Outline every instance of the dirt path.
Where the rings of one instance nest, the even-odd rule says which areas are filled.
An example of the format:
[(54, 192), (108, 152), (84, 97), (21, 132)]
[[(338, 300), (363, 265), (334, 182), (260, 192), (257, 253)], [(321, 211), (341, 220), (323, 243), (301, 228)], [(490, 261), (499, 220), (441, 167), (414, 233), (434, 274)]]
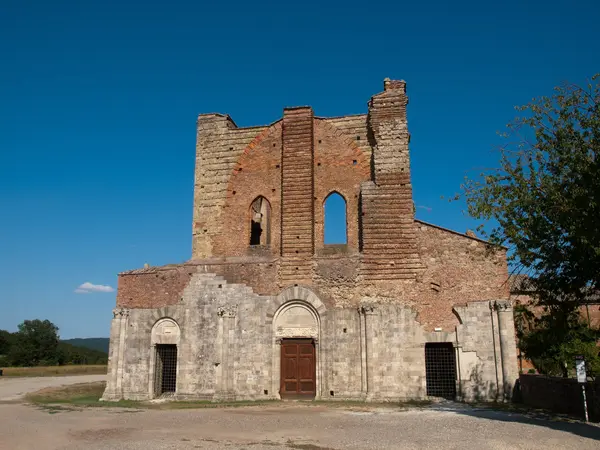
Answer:
[(157, 410), (107, 407), (41, 406), (23, 404), (18, 400), (27, 393), (48, 387), (105, 380), (105, 375), (42, 378), (0, 379), (0, 450), (120, 450), (178, 449), (315, 450), (354, 449), (420, 449), (435, 448), (454, 449), (475, 448), (485, 450), (532, 449), (560, 449), (597, 450), (600, 446), (600, 427), (576, 421), (556, 420), (531, 413), (527, 415), (514, 412), (475, 408), (450, 402), (419, 408), (342, 407), (324, 404), (278, 403), (260, 406), (171, 410)]
[(0, 402), (5, 401), (12, 401), (21, 399), (27, 394), (48, 387), (55, 387), (72, 384), (102, 381), (106, 380), (106, 375), (81, 375), (77, 376), (41, 377), (24, 377), (20, 378), (0, 377)]
[(189, 449), (302, 450), (363, 449), (456, 449), (475, 448), (483, 450), (532, 449), (560, 449), (597, 450), (600, 446), (600, 427), (579, 422), (564, 422), (502, 411), (493, 411), (457, 405), (400, 410), (391, 408), (376, 408), (360, 411), (322, 405), (280, 404), (251, 407), (178, 410), (146, 410), (119, 408), (82, 408), (0, 404), (0, 449), (73, 450), (108, 450)]

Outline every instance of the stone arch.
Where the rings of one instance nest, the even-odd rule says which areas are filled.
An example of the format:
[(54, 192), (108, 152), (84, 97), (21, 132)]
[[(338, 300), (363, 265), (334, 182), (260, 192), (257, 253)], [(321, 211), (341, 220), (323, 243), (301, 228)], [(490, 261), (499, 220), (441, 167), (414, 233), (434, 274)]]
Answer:
[(169, 317), (165, 317), (155, 322), (151, 332), (151, 345), (162, 344), (172, 344), (179, 345), (181, 333), (180, 328), (177, 322)]
[(312, 306), (321, 318), (326, 313), (327, 309), (318, 296), (309, 288), (302, 286), (289, 286), (281, 291), (281, 292), (275, 299), (272, 310), (269, 315), (271, 319), (272, 319), (279, 307), (285, 303), (292, 300), (299, 301), (297, 300), (303, 301)]
[(148, 320), (141, 322), (140, 326), (145, 333), (150, 333), (154, 327), (160, 320), (165, 319), (169, 319), (175, 322), (181, 330), (182, 317), (177, 306), (178, 305), (169, 305), (154, 309), (153, 309), (151, 314)]
[(322, 355), (320, 351), (320, 344), (322, 329), (321, 320), (326, 314), (326, 307), (315, 293), (306, 287), (298, 286), (293, 286), (285, 289), (276, 297), (273, 303), (274, 311), (267, 314), (267, 323), (272, 324), (272, 392), (274, 397), (281, 398), (279, 393), (281, 377), (281, 345), (282, 339), (293, 338), (312, 339), (315, 345), (316, 383), (316, 398), (321, 398), (321, 393), (323, 366)]
[(179, 378), (181, 355), (181, 330), (177, 321), (173, 318), (164, 314), (156, 319), (155, 315), (160, 314), (157, 310), (153, 316), (153, 324), (150, 331), (150, 341), (149, 366), (148, 389), (149, 397), (152, 398), (158, 395), (158, 390), (157, 386), (161, 384), (157, 380), (162, 380), (161, 372), (156, 369), (157, 365), (159, 349), (167, 347), (173, 348), (175, 345), (175, 367), (174, 371), (176, 383), (179, 384)]
[(276, 313), (273, 320), (273, 331), (276, 339), (287, 338), (311, 338), (318, 341), (320, 332), (320, 322), (318, 312), (311, 306), (303, 301), (296, 301), (292, 300), (281, 306)]

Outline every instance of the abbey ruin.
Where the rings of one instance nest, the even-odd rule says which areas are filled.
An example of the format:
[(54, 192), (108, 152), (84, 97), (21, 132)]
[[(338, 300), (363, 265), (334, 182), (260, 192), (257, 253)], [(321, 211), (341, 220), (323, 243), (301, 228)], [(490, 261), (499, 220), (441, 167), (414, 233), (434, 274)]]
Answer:
[[(164, 396), (180, 399), (239, 400), (292, 398), (394, 400), (440, 397), (459, 399), (494, 399), (508, 396), (518, 375), (513, 317), (509, 296), (505, 249), (492, 249), (476, 236), (456, 232), (414, 219), (406, 109), (408, 101), (405, 81), (384, 80), (384, 90), (370, 98), (367, 114), (328, 118), (315, 116), (311, 107), (284, 108), (282, 118), (267, 126), (240, 128), (227, 114), (200, 114), (197, 123), (197, 133), (192, 256), (187, 263), (137, 269), (119, 274), (117, 304), (112, 322), (108, 381), (103, 400), (144, 400)], [(332, 245), (324, 242), (324, 204), (331, 195), (342, 197), (346, 206), (345, 243)]]

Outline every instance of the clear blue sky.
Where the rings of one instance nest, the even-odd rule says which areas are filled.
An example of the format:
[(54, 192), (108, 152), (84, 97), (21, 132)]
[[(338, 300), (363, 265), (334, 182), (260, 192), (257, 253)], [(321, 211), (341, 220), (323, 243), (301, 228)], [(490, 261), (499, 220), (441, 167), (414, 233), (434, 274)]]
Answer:
[(551, 94), (552, 87), (565, 80), (580, 82), (600, 70), (600, 40), (597, 35), (600, 1), (481, 1), (294, 2), (170, 2), (3, 0), (0, 12), (0, 190), (0, 328), (14, 330), (23, 319), (46, 318), (60, 326), (62, 338), (108, 336), (115, 292), (74, 293), (83, 282), (116, 288), (117, 272), (151, 264), (180, 263), (190, 258), (195, 132), (196, 114), (215, 111), (230, 114), (240, 126), (265, 124), (280, 118), (283, 106), (312, 105), (318, 116), (365, 113), (369, 96), (382, 90), (384, 76), (408, 81), (413, 186), (418, 218), (460, 231), (476, 225), (461, 214), (463, 205), (439, 199), (456, 192), (468, 169), (495, 164), (490, 150), (498, 141), (495, 134), (516, 114), (513, 107), (541, 94)]

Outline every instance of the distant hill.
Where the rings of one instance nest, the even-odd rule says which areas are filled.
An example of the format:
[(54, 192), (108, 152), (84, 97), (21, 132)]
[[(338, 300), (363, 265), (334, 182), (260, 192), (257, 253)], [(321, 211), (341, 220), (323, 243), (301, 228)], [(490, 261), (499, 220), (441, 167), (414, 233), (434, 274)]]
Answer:
[(108, 353), (109, 347), (109, 338), (75, 338), (73, 339), (62, 340), (60, 341), (71, 345), (77, 347), (81, 347)]
[(108, 354), (103, 351), (84, 347), (80, 345), (76, 346), (68, 342), (61, 341), (58, 345), (58, 350), (64, 357), (65, 364), (107, 364), (108, 360)]

